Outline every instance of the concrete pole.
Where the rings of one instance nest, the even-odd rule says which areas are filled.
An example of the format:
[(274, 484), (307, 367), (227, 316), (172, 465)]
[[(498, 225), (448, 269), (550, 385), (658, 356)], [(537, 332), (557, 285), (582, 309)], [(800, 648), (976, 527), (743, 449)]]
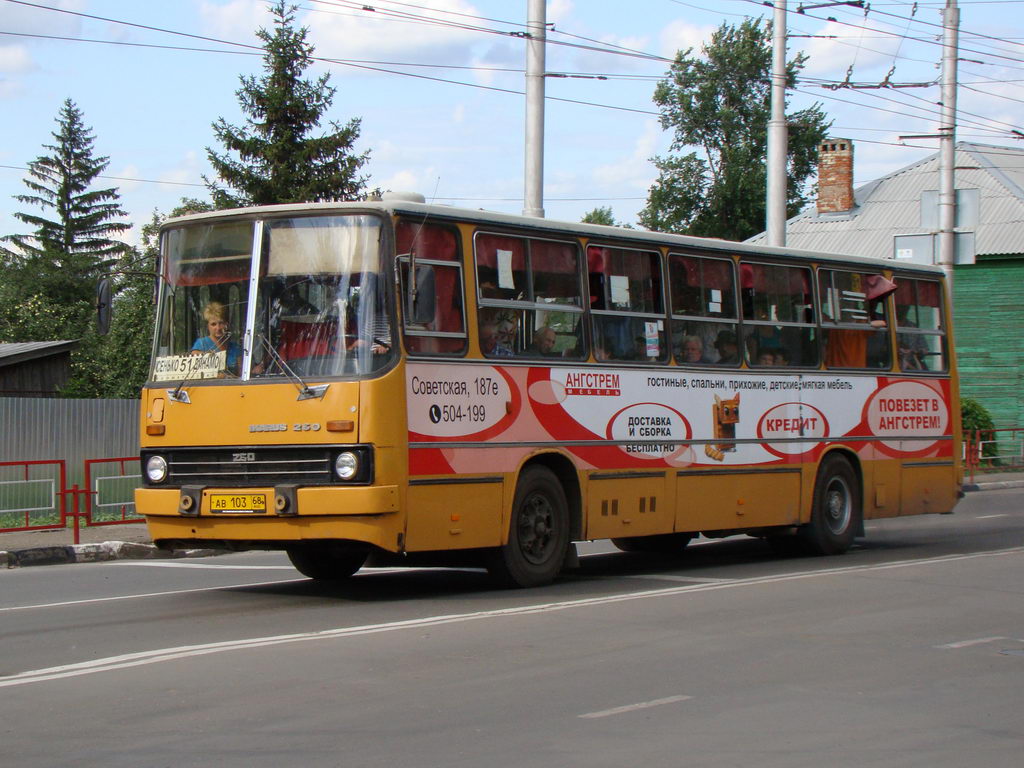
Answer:
[(785, 113), (786, 83), (786, 39), (787, 35), (786, 0), (775, 0), (773, 23), (773, 61), (771, 79), (771, 115), (768, 123), (767, 142), (766, 236), (768, 245), (784, 246), (786, 242), (786, 221), (788, 137)]
[(525, 159), (524, 179), (525, 183), (523, 216), (544, 218), (543, 199), (543, 178), (545, 71), (546, 0), (528, 0), (527, 33), (526, 90)]
[(950, 291), (952, 291), (953, 270), (955, 250), (955, 224), (956, 208), (955, 185), (955, 162), (958, 38), (959, 10), (954, 0), (947, 0), (943, 15), (943, 45), (941, 91), (941, 111), (939, 169), (939, 264), (946, 275)]

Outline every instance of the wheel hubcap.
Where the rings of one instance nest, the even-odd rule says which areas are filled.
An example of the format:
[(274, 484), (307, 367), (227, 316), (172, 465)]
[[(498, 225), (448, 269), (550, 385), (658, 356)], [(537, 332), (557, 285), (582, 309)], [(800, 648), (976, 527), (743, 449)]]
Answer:
[(550, 556), (554, 546), (553, 523), (553, 509), (549, 500), (541, 494), (534, 494), (525, 501), (519, 515), (518, 534), (519, 547), (526, 560), (536, 565), (544, 564)]
[(825, 500), (825, 507), (826, 523), (830, 532), (836, 535), (842, 535), (848, 527), (852, 516), (852, 501), (849, 488), (842, 478), (835, 477), (830, 480), (826, 489)]

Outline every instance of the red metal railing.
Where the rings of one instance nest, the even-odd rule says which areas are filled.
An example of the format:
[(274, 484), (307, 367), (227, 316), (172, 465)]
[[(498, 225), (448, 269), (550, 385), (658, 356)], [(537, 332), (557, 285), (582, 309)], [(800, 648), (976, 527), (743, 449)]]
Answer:
[[(143, 518), (134, 513), (134, 500), (127, 501), (122, 497), (110, 502), (109, 495), (105, 496), (102, 484), (115, 485), (118, 480), (140, 479), (139, 456), (105, 459), (89, 459), (84, 462), (85, 487), (91, 492), (87, 495), (87, 513), (86, 526), (98, 526), (144, 522)], [(94, 467), (99, 469), (100, 465), (116, 465), (117, 474), (99, 474), (94, 471)], [(128, 466), (132, 464), (136, 465), (128, 472)], [(120, 483), (123, 491), (127, 483)], [(128, 511), (130, 507), (133, 513), (130, 517)], [(116, 491), (108, 493), (117, 496)]]
[[(0, 532), (62, 529), (66, 526), (66, 506), (64, 493), (66, 489), (66, 466), (64, 460), (0, 461), (0, 489), (5, 489), (0, 495)], [(29, 486), (48, 482), (52, 488), (47, 495), (52, 503), (47, 506), (33, 506), (31, 500), (33, 494)], [(33, 476), (35, 470), (42, 467), (52, 467), (58, 472), (55, 478), (51, 472), (48, 476)], [(9, 471), (2, 468), (14, 468)]]
[[(133, 493), (139, 479), (138, 456), (103, 459), (88, 459), (84, 461), (85, 488), (81, 488), (76, 484), (68, 488), (65, 460), (44, 460), (0, 462), (0, 533), (43, 530), (59, 530), (67, 527), (69, 517), (73, 519), (74, 543), (79, 543), (79, 526), (103, 526), (143, 522), (143, 518), (134, 513), (134, 501), (127, 498), (125, 493)], [(40, 475), (39, 468), (54, 467), (48, 475)], [(49, 488), (41, 494), (38, 484), (49, 484)], [(45, 507), (38, 503), (44, 496), (49, 502)], [(103, 466), (112, 467), (112, 472), (104, 471)]]
[(974, 482), (975, 473), (1009, 471), (1024, 471), (1024, 427), (1006, 428), (969, 431), (964, 433), (964, 459), (970, 482)]

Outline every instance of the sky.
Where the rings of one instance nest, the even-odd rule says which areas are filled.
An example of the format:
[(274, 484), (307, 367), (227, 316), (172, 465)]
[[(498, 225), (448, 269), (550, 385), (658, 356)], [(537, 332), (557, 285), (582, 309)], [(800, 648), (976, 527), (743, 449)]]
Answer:
[[(133, 229), (124, 236), (131, 242), (156, 210), (165, 214), (185, 196), (207, 198), (203, 175), (211, 175), (206, 149), (218, 150), (211, 124), (221, 117), (238, 126), (245, 122), (236, 97), (240, 75), (259, 75), (261, 64), (255, 30), (270, 25), (266, 0), (0, 0), (0, 234), (29, 234), (14, 211), (40, 212), (12, 198), (25, 192), (26, 164), (46, 152), (63, 100), (73, 99), (95, 136), (94, 154), (110, 158), (99, 187), (116, 186)], [(364, 169), (370, 188), (419, 192), (431, 201), (518, 214), (523, 210), (525, 28), (528, 0), (296, 0), (298, 19), (321, 58), (306, 74), (328, 73), (336, 92), (328, 120), (362, 120), (357, 150), (371, 153)], [(679, 49), (699, 51), (718, 26), (771, 15), (772, 9), (758, 0), (549, 0), (547, 10), (544, 210), (549, 219), (576, 221), (595, 207), (610, 207), (617, 222), (634, 224), (657, 173), (651, 158), (668, 154), (672, 136), (660, 124), (652, 93)], [(854, 140), (856, 184), (866, 183), (936, 152), (937, 140), (900, 137), (935, 133), (939, 123), (941, 2), (872, 1), (868, 12), (843, 4), (797, 12), (800, 2), (788, 0), (789, 58), (802, 51), (810, 56), (797, 87), (788, 94), (790, 111), (818, 102), (833, 121), (832, 136)], [(958, 140), (1024, 148), (1024, 0), (960, 0), (960, 71)], [(883, 83), (926, 87), (873, 88)]]

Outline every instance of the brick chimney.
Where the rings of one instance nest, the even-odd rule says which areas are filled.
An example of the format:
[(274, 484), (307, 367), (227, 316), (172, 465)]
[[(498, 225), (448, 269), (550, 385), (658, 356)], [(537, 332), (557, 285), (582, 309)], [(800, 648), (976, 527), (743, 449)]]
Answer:
[(836, 213), (850, 211), (855, 205), (853, 187), (853, 146), (851, 140), (839, 138), (827, 138), (819, 146), (818, 187), (817, 213)]

